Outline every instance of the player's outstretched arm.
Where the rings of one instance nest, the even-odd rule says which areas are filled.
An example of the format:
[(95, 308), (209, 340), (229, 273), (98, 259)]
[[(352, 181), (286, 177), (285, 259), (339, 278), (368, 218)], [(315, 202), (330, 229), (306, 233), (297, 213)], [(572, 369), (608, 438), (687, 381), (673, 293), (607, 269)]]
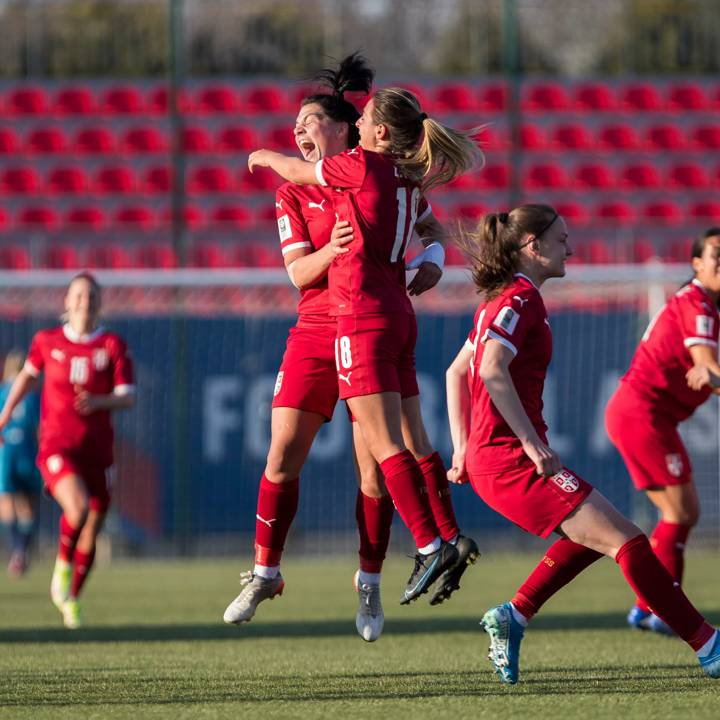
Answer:
[(37, 378), (32, 375), (23, 368), (19, 373), (13, 382), (4, 405), (0, 413), (0, 431), (3, 430), (9, 421), (15, 408), (28, 392), (36, 388), (38, 384)]
[(471, 407), (471, 399), (468, 384), (468, 378), (473, 352), (469, 347), (463, 346), (458, 354), (446, 371), (446, 389), (448, 414), (453, 451), (451, 468), (447, 471), (448, 480), (455, 483), (463, 483), (468, 482), (465, 465), (465, 458), (470, 427)]
[(284, 155), (280, 153), (263, 149), (252, 152), (248, 159), (248, 167), (252, 173), (256, 167), (267, 167), (271, 169), (287, 181), (302, 185), (320, 185), (315, 170), (315, 164), (298, 158)]

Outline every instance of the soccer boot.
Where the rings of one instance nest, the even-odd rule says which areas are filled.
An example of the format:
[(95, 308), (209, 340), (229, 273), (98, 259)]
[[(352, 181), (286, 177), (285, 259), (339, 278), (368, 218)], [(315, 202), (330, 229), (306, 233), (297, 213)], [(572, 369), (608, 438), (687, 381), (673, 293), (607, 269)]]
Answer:
[(480, 555), (477, 545), (473, 539), (459, 535), (455, 546), (458, 551), (458, 561), (451, 567), (444, 571), (434, 586), (430, 602), (431, 605), (437, 605), (450, 598), (453, 592), (460, 588), (459, 582), (462, 576), (470, 564), (474, 564)]
[(384, 615), (381, 601), (379, 584), (372, 584), (360, 583), (358, 579), (359, 571), (354, 576), (353, 583), (358, 596), (359, 603), (356, 618), (356, 627), (359, 634), (366, 642), (373, 642), (381, 635), (384, 624)]
[(82, 627), (83, 623), (81, 611), (79, 603), (76, 598), (70, 598), (63, 603), (62, 608), (63, 622), (65, 627), (69, 629), (77, 629)]
[(713, 645), (709, 653), (705, 656), (699, 659), (700, 665), (707, 676), (714, 679), (720, 678), (720, 633), (716, 629)]
[(648, 622), (652, 615), (650, 611), (643, 610), (639, 606), (635, 605), (630, 609), (626, 618), (627, 624), (632, 628), (642, 630), (649, 630)]
[(674, 636), (677, 634), (663, 620), (653, 613), (649, 617), (647, 620), (647, 629), (656, 633), (667, 636)]
[(241, 574), (241, 586), (244, 586), (240, 594), (229, 604), (224, 613), (223, 620), (230, 624), (237, 624), (250, 621), (254, 615), (260, 602), (267, 599), (271, 599), (278, 595), (282, 595), (284, 587), (284, 580), (279, 573), (275, 578), (269, 579), (253, 574), (250, 570)]
[(8, 576), (15, 578), (20, 578), (26, 573), (28, 566), (27, 552), (20, 550), (16, 550), (12, 552), (7, 569)]
[(400, 601), (401, 604), (408, 604), (427, 591), (432, 584), (444, 571), (457, 563), (458, 557), (458, 551), (456, 547), (442, 540), (440, 548), (436, 551), (428, 554), (417, 553), (414, 557), (415, 565)]
[(58, 559), (55, 564), (51, 582), (50, 594), (53, 603), (60, 612), (63, 613), (63, 606), (69, 597), (72, 575), (72, 566), (68, 563)]
[(483, 617), (480, 624), (490, 637), (490, 644), (488, 657), (501, 681), (507, 684), (514, 684), (518, 682), (520, 645), (524, 635), (524, 628), (513, 616), (512, 609), (510, 603), (505, 603), (487, 611)]

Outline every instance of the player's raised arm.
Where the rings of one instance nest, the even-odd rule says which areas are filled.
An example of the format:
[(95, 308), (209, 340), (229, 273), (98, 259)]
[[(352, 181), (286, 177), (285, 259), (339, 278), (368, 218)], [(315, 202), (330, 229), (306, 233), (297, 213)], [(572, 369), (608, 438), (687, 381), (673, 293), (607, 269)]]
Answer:
[(25, 396), (29, 392), (37, 387), (38, 383), (37, 377), (33, 375), (24, 367), (19, 372), (12, 385), (5, 403), (0, 413), (0, 432), (4, 429), (10, 419), (15, 408)]
[(268, 167), (287, 181), (302, 185), (317, 185), (321, 184), (315, 173), (315, 164), (296, 157), (287, 156), (277, 152), (263, 149), (252, 152), (248, 159), (248, 167), (252, 173), (256, 167)]

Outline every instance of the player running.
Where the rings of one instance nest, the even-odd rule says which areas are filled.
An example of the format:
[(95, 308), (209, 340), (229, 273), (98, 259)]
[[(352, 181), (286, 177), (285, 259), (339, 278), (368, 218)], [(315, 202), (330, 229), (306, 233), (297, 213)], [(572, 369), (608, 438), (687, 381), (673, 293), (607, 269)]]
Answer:
[[(637, 490), (642, 490), (659, 511), (660, 518), (649, 539), (654, 552), (678, 585), (682, 583), (685, 543), (699, 516), (699, 505), (689, 457), (678, 431), (678, 424), (688, 418), (713, 393), (720, 394), (720, 367), (717, 362), (719, 321), (717, 305), (720, 294), (720, 228), (711, 228), (699, 236), (692, 245), (691, 258), (694, 277), (671, 298), (649, 325), (626, 373), (606, 408), (606, 425), (609, 436), (621, 454)], [(629, 626), (672, 635), (671, 630), (639, 596), (627, 617)]]
[(350, 222), (354, 239), (328, 268), (330, 313), (337, 317), (335, 349), (339, 394), (357, 421), (369, 451), (380, 466), (394, 504), (418, 546), (415, 565), (400, 602), (405, 605), (427, 591), (439, 577), (442, 585), (434, 600), (449, 595), (450, 581), (443, 573), (458, 567), (459, 551), (444, 535), (434, 518), (428, 493), (449, 505), (447, 481), (440, 457), (433, 451), (420, 463), (408, 448), (402, 430), (404, 416), (419, 415), (418, 387), (415, 375), (414, 352), (417, 328), (412, 305), (406, 293), (404, 254), (419, 218), (423, 218), (425, 203), (422, 191), (450, 181), (473, 165), (480, 154), (469, 136), (447, 128), (426, 116), (411, 92), (393, 87), (375, 92), (357, 123), (360, 145), (334, 157), (327, 157), (313, 163), (264, 150), (250, 154), (249, 167), (268, 166), (293, 184), (327, 186), (337, 218)]
[(720, 635), (694, 607), (655, 556), (645, 535), (587, 482), (562, 465), (560, 458), (547, 444), (547, 428), (542, 415), (542, 393), (547, 368), (552, 356), (552, 335), (540, 288), (546, 280), (565, 276), (565, 263), (571, 253), (565, 221), (551, 206), (530, 204), (518, 207), (509, 213), (490, 213), (481, 220), (478, 233), (462, 241), (471, 261), (474, 281), (482, 297), (469, 338), (447, 372), (448, 406), (454, 449), (451, 479), (468, 481), (488, 505), (526, 531), (545, 538), (555, 532), (561, 536), (510, 601), (486, 611), (481, 623), (490, 637), (490, 659), (502, 683), (518, 682), (520, 646), (526, 625), (551, 596), (604, 554), (617, 562), (631, 587), (696, 653), (706, 675), (720, 678)]
[(134, 392), (132, 364), (124, 341), (98, 324), (101, 302), (100, 286), (92, 275), (81, 272), (70, 281), (65, 298), (65, 322), (61, 327), (39, 331), (33, 338), (26, 362), (14, 382), (0, 414), (0, 431), (7, 426), (14, 411), (25, 395), (36, 387), (41, 373), (45, 373), (41, 402), (40, 437), (37, 463), (48, 491), (62, 508), (58, 553), (51, 583), (51, 599), (62, 614), (65, 626), (74, 629), (82, 625), (78, 596), (92, 566), (95, 554), (96, 539), (110, 504), (110, 488), (108, 472), (113, 462), (113, 433), (110, 411), (131, 408), (134, 402)]

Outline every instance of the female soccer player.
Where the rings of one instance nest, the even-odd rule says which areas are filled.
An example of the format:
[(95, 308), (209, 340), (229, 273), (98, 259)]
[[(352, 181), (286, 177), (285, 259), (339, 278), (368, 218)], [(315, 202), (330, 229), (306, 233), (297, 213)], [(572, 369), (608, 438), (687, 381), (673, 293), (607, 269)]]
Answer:
[[(717, 305), (720, 294), (720, 228), (712, 228), (699, 235), (692, 246), (691, 260), (694, 277), (673, 296), (653, 320), (644, 335), (628, 370), (606, 408), (606, 425), (609, 436), (622, 456), (636, 488), (643, 491), (658, 510), (660, 518), (649, 539), (654, 552), (676, 582), (681, 584), (684, 568), (684, 549), (689, 534), (699, 517), (698, 499), (688, 455), (678, 432), (678, 424), (688, 418), (714, 392), (720, 392), (713, 383), (713, 377), (720, 376), (720, 367), (717, 362), (719, 321)], [(639, 596), (626, 618), (630, 626), (667, 634), (672, 632)]]
[[(340, 398), (345, 399), (360, 428), (369, 451), (380, 466), (394, 504), (414, 538), (418, 551), (414, 568), (400, 602), (405, 604), (418, 597), (445, 571), (458, 564), (458, 549), (442, 537), (426, 494), (422, 468), (407, 447), (402, 433), (403, 397), (419, 406), (414, 364), (416, 321), (406, 292), (404, 254), (418, 218), (423, 190), (449, 181), (470, 167), (480, 154), (470, 137), (445, 127), (425, 115), (411, 92), (393, 87), (375, 93), (357, 123), (360, 146), (313, 163), (261, 149), (251, 154), (248, 167), (268, 166), (292, 183), (330, 187), (334, 210), (340, 219), (349, 221), (355, 238), (342, 256), (335, 259), (328, 270), (331, 311), (338, 319), (335, 349)], [(443, 474), (438, 455), (429, 457), (428, 470), (435, 478)]]
[(113, 462), (113, 434), (110, 411), (133, 407), (134, 399), (132, 364), (124, 341), (98, 324), (101, 302), (100, 286), (92, 275), (81, 272), (70, 281), (65, 298), (65, 322), (61, 327), (39, 331), (33, 338), (26, 362), (14, 382), (0, 414), (0, 431), (6, 427), (15, 408), (25, 395), (37, 386), (39, 374), (45, 372), (41, 403), (40, 439), (37, 463), (47, 489), (62, 508), (58, 553), (51, 584), (51, 599), (62, 614), (65, 626), (74, 629), (82, 624), (78, 596), (92, 566), (97, 536), (110, 503), (109, 469)]
[(467, 480), (488, 505), (525, 530), (545, 538), (554, 532), (561, 536), (511, 600), (486, 612), (481, 623), (490, 636), (490, 658), (502, 682), (517, 683), (520, 645), (526, 625), (545, 601), (603, 554), (616, 560), (631, 587), (670, 627), (694, 649), (707, 676), (720, 678), (720, 641), (718, 632), (700, 615), (653, 553), (646, 536), (587, 482), (562, 465), (560, 458), (547, 444), (546, 427), (542, 414), (542, 389), (552, 353), (552, 333), (539, 288), (547, 279), (565, 276), (565, 261), (571, 254), (565, 222), (552, 207), (544, 205), (522, 205), (509, 213), (487, 214), (480, 223), (479, 232), (462, 242), (471, 260), (474, 282), (482, 296), (471, 335), (447, 372), (448, 406), (454, 450), (451, 480)]
[[(352, 230), (345, 221), (333, 232), (335, 220), (330, 192), (321, 187), (299, 186), (287, 182), (277, 192), (276, 205), (283, 257), (291, 279), (301, 292), (298, 322), (291, 332), (278, 377), (273, 405), (271, 447), (259, 492), (256, 531), (256, 563), (253, 573), (246, 575), (247, 586), (226, 610), (225, 621), (236, 623), (250, 620), (260, 602), (283, 591), (279, 565), (285, 539), (297, 507), (299, 473), (321, 424), (331, 419), (338, 396), (334, 349), (336, 319), (329, 314), (327, 271), (334, 257), (347, 251), (343, 246), (352, 239)], [(360, 602), (355, 624), (360, 635), (370, 642), (382, 632), (383, 616), (379, 590), (380, 572), (389, 540), (393, 506), (376, 463), (365, 447), (356, 422), (352, 427), (360, 480), (356, 508), (360, 540), (360, 567), (354, 579)], [(343, 98), (346, 90), (369, 91), (373, 76), (363, 58), (354, 54), (343, 61), (337, 71), (325, 70), (318, 76), (332, 91), (304, 98), (295, 126), (295, 137), (303, 158), (311, 163), (358, 145), (357, 110)], [(461, 574), (478, 553), (474, 542), (459, 535), (449, 496), (440, 486), (431, 495), (433, 511), (448, 539), (456, 538), (463, 557), (435, 591), (442, 600), (457, 587)], [(420, 269), (408, 288), (415, 295), (435, 286), (441, 274), (443, 249), (437, 242), (433, 244), (412, 263)], [(424, 429), (418, 406), (410, 405), (406, 426), (413, 450), (430, 469), (437, 461)], [(419, 231), (432, 239), (436, 231), (429, 207)], [(269, 517), (277, 518), (269, 525), (262, 520)]]
[[(42, 484), (35, 462), (37, 451), (37, 431), (39, 420), (39, 393), (33, 392), (28, 394), (16, 408), (0, 439), (0, 521), (10, 530), (11, 554), (7, 570), (10, 577), (20, 577), (27, 571), (29, 557), (28, 550), (35, 529), (37, 501)], [(13, 349), (5, 358), (2, 387), (0, 385), (0, 407), (4, 404), (12, 383), (22, 368), (25, 354)]]

